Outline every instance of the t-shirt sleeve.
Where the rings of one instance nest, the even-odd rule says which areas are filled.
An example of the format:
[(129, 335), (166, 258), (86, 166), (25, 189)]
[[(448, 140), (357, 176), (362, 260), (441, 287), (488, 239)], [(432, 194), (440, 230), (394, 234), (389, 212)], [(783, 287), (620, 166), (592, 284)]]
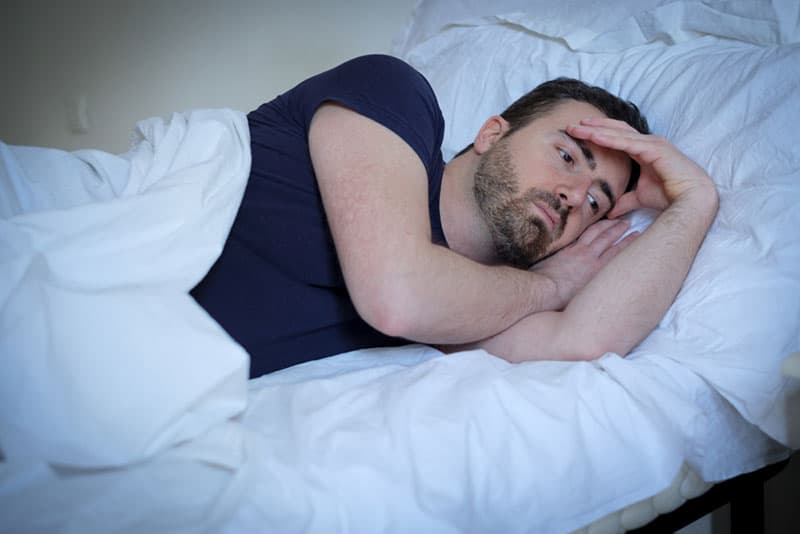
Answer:
[(427, 80), (417, 71), (401, 60), (388, 55), (369, 55), (356, 58), (311, 78), (302, 83), (291, 92), (289, 106), (299, 106), (307, 130), (315, 111), (323, 102), (332, 101), (345, 106), (387, 127), (407, 142), (418, 155), (430, 176), (437, 162), (441, 160), (441, 147), (444, 131), (444, 121), (434, 93)]

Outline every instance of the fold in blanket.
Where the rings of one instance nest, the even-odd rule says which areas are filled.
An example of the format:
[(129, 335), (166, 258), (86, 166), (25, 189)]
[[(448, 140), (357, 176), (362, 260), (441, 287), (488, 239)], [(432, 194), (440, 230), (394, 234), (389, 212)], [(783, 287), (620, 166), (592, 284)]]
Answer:
[(132, 150), (119, 156), (96, 151), (66, 152), (57, 150), (0, 145), (0, 273), (0, 441), (6, 461), (33, 459), (66, 466), (99, 468), (134, 463), (201, 434), (244, 409), (248, 357), (186, 294), (204, 275), (219, 254), (238, 207), (250, 169), (249, 134), (244, 114), (224, 109), (174, 114), (169, 121), (153, 119), (139, 123)]

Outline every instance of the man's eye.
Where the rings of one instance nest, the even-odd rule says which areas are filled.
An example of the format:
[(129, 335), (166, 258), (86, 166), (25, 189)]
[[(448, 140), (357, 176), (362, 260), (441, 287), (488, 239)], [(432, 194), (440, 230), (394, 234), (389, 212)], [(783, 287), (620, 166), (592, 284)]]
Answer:
[(573, 163), (573, 160), (574, 161), (572, 157), (569, 153), (562, 149), (559, 149), (559, 154), (562, 159), (568, 163)]
[(597, 201), (594, 196), (590, 193), (587, 193), (587, 200), (593, 213), (595, 214), (599, 212), (599, 205)]

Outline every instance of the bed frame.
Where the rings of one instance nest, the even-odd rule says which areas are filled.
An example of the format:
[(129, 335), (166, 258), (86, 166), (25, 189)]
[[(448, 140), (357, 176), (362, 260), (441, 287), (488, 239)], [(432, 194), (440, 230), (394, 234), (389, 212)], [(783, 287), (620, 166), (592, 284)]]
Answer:
[(705, 493), (688, 501), (673, 511), (659, 516), (650, 523), (642, 527), (628, 532), (638, 534), (649, 534), (672, 533), (690, 524), (726, 504), (730, 504), (730, 534), (763, 534), (765, 521), (764, 496), (764, 484), (783, 470), (791, 459), (787, 459), (716, 484)]

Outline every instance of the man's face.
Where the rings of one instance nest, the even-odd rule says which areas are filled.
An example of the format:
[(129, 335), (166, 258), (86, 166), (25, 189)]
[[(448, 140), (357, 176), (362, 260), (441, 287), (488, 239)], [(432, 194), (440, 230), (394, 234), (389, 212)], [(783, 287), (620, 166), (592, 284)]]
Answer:
[(483, 155), (475, 176), (474, 191), (479, 207), (490, 230), (500, 260), (524, 268), (571, 243), (591, 224), (603, 218), (624, 191), (631, 171), (630, 160), (626, 154), (601, 147), (593, 143), (573, 138), (566, 131), (567, 126), (577, 124), (584, 118), (606, 116), (588, 103), (569, 100), (559, 104), (549, 112), (509, 136), (500, 139)]

